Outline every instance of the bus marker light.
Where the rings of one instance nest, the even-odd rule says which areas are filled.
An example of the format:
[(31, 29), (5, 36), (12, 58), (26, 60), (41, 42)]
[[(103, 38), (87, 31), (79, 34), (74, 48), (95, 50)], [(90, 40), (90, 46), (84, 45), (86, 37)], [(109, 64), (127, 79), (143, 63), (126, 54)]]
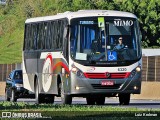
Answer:
[(69, 76), (69, 74), (66, 74), (66, 78), (70, 77)]

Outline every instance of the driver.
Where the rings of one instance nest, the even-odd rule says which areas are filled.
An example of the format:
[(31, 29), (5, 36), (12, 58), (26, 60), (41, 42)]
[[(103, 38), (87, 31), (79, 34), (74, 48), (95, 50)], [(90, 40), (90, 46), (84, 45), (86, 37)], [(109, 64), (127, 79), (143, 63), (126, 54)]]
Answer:
[(125, 47), (123, 43), (123, 38), (121, 37), (119, 37), (118, 41), (119, 43), (113, 48), (119, 50), (124, 48)]

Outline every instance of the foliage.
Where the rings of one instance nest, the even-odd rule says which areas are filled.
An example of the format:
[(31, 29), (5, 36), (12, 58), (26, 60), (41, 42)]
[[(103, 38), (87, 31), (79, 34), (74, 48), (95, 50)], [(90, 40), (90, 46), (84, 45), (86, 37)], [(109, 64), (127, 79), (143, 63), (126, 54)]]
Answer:
[[(125, 11), (134, 13), (137, 17), (138, 17), (142, 34), (142, 44), (144, 48), (157, 46), (157, 48), (160, 44), (160, 1), (158, 0), (11, 0), (12, 2), (7, 4), (6, 6), (0, 6), (0, 59), (1, 63), (8, 63), (21, 62), (21, 53), (23, 41), (24, 22), (27, 18), (34, 17), (52, 15), (63, 12), (68, 11), (75, 11), (85, 9), (95, 9), (116, 10)], [(8, 59), (8, 61), (5, 60), (7, 54), (7, 56), (12, 56), (17, 55), (16, 59), (12, 61), (9, 61), (10, 57), (6, 59)], [(7, 46), (13, 43), (15, 44), (8, 47)]]

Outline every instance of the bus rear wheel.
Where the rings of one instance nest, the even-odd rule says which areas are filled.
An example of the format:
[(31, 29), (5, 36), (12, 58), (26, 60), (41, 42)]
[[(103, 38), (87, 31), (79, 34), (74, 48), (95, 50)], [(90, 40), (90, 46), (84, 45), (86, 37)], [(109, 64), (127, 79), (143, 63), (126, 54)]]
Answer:
[(35, 96), (36, 104), (38, 104), (45, 103), (45, 99), (44, 95), (40, 94), (39, 93), (39, 88), (38, 81), (36, 79), (35, 90)]
[(61, 98), (62, 104), (72, 104), (72, 96), (70, 95), (66, 95), (64, 91), (64, 88), (62, 83), (60, 83), (60, 88), (61, 90), (60, 95), (61, 93)]
[(48, 104), (53, 104), (54, 102), (55, 96), (51, 94), (47, 94), (49, 95), (45, 95), (45, 103)]
[(126, 93), (127, 94), (119, 94), (119, 104), (122, 105), (129, 105), (130, 101), (130, 94)]

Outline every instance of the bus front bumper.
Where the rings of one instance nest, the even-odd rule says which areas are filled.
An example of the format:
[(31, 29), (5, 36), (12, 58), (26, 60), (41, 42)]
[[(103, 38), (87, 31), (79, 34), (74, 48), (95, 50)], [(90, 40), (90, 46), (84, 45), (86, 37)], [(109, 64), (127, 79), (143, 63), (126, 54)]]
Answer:
[[(70, 92), (67, 93), (70, 94), (73, 96), (83, 96), (93, 94), (98, 94), (106, 96), (113, 96), (120, 93), (140, 94), (141, 90), (141, 73), (137, 73), (133, 78), (119, 79), (96, 79), (80, 78), (75, 75), (72, 72), (71, 79), (71, 87)], [(111, 81), (115, 84), (111, 85), (102, 85), (102, 81)]]

